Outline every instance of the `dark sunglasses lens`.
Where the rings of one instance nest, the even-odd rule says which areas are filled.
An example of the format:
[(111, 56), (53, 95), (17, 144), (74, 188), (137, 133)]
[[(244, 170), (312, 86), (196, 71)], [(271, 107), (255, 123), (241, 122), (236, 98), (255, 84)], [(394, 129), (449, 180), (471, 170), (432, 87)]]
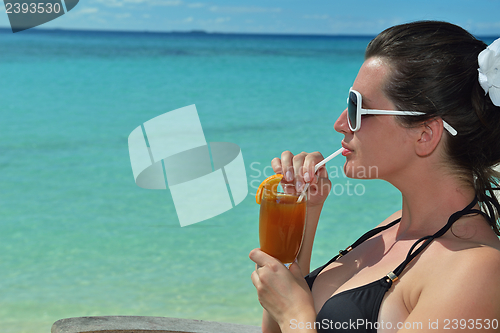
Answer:
[(357, 116), (356, 118), (357, 112), (357, 97), (355, 93), (351, 91), (349, 94), (348, 105), (348, 118), (351, 129), (351, 130), (356, 128), (357, 126), (357, 122), (356, 124)]

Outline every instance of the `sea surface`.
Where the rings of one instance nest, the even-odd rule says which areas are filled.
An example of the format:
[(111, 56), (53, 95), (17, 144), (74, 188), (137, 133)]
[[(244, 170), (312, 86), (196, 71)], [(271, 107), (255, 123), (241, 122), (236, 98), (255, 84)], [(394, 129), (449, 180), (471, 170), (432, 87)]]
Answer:
[[(47, 332), (57, 319), (85, 316), (121, 315), (163, 316), (260, 325), (261, 308), (250, 278), (254, 266), (247, 254), (258, 245), (258, 207), (253, 196), (258, 184), (271, 173), (270, 160), (283, 152), (320, 151), (326, 156), (339, 148), (342, 136), (334, 131), (333, 124), (345, 107), (347, 93), (363, 60), (363, 52), (371, 37), (242, 35), (189, 33), (138, 33), (31, 30), (15, 34), (5, 28), (0, 34), (0, 333)], [(181, 229), (169, 190), (144, 190), (135, 184), (128, 153), (128, 136), (137, 126), (161, 114), (192, 104), (196, 105), (207, 142), (233, 142), (241, 147), (248, 179), (249, 196), (232, 210), (202, 222)], [(334, 186), (320, 221), (311, 265), (319, 266), (398, 208), (402, 202), (397, 191), (382, 181), (358, 181), (345, 178), (342, 173), (343, 156), (327, 163)]]

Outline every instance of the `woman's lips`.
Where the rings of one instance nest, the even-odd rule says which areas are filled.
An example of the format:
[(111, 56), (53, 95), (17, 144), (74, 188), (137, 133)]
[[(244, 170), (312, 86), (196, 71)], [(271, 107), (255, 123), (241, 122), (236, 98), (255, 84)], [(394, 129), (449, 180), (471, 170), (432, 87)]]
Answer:
[(352, 152), (352, 150), (347, 147), (345, 143), (342, 142), (342, 147), (345, 149), (342, 151), (342, 155), (345, 156), (346, 156)]
[(345, 156), (346, 156), (351, 153), (351, 150), (350, 150), (346, 148), (344, 148), (343, 152), (342, 150), (342, 155)]

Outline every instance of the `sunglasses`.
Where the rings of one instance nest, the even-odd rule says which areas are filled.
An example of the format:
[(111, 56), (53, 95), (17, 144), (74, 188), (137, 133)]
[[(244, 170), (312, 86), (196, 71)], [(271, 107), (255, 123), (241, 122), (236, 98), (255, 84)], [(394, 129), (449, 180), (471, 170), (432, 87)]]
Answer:
[[(426, 113), (414, 111), (405, 111), (385, 110), (363, 109), (362, 106), (362, 95), (357, 91), (351, 88), (349, 92), (349, 96), (347, 100), (348, 108), (348, 122), (350, 130), (354, 132), (359, 130), (361, 125), (361, 121), (362, 115), (372, 114), (373, 115), (412, 115), (416, 116), (423, 115)], [(446, 130), (453, 136), (457, 135), (457, 131), (451, 126), (443, 120), (443, 125)]]

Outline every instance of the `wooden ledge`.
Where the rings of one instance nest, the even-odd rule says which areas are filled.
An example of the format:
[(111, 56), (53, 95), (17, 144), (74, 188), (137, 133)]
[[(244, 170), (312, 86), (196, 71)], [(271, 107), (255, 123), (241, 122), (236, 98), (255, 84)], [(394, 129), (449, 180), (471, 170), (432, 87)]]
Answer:
[(133, 316), (95, 316), (93, 317), (81, 317), (62, 319), (54, 323), (50, 333), (261, 333), (261, 327), (253, 326), (198, 320), (159, 317)]

